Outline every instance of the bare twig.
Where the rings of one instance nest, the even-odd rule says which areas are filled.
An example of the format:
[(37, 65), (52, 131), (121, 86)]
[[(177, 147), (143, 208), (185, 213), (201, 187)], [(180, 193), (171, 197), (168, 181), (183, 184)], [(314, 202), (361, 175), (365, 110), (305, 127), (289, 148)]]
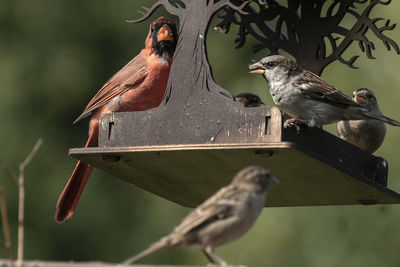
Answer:
[(22, 167), (22, 170), (28, 165), (34, 156), (35, 155), (42, 144), (43, 143), (43, 139), (41, 137), (36, 143), (29, 155), (26, 158), (21, 164), (20, 167), (20, 172)]
[(0, 165), (13, 180), (17, 183), (18, 183), (18, 179), (17, 177), (11, 170), (4, 161), (0, 158)]
[(12, 245), (11, 233), (9, 224), (7, 208), (6, 201), (3, 189), (4, 188), (0, 187), (0, 207), (1, 217), (3, 228), (4, 238), (5, 240), (4, 245), (8, 255), (8, 257), (10, 261), (10, 266), (13, 267), (14, 265), (14, 256), (13, 252)]
[(24, 242), (24, 201), (25, 197), (24, 178), (24, 172), (25, 168), (30, 162), (42, 144), (43, 140), (40, 138), (36, 143), (32, 150), (23, 162), (19, 166), (18, 189), (19, 187), (19, 196), (18, 219), (18, 239), (17, 262), (17, 267), (22, 267), (23, 260)]

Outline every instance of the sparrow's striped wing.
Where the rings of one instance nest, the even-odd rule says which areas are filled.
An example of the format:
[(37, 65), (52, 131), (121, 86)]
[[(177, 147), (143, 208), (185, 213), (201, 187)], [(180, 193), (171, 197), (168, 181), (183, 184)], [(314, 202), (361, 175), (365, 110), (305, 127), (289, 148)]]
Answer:
[(189, 215), (182, 219), (180, 223), (174, 228), (172, 232), (178, 233), (183, 235), (206, 226), (213, 222), (217, 220), (225, 219), (231, 216), (233, 211), (237, 204), (238, 187), (234, 186), (229, 186), (223, 188), (199, 206), (192, 212)]
[(148, 73), (146, 67), (146, 58), (139, 54), (128, 63), (119, 71), (115, 75), (111, 77), (109, 81), (104, 84), (102, 88), (98, 91), (88, 104), (82, 114), (73, 122), (74, 124), (83, 118), (91, 114), (91, 112), (100, 107), (108, 103), (112, 99), (116, 96), (121, 95), (128, 90), (138, 87), (143, 82), (146, 77)]
[(349, 105), (351, 106), (364, 107), (354, 101), (348, 96), (343, 93), (335, 87), (328, 84), (321, 78), (313, 73), (308, 71), (304, 71), (302, 78), (296, 80), (294, 85), (301, 90), (301, 91), (306, 97), (320, 101), (326, 102), (337, 105)]

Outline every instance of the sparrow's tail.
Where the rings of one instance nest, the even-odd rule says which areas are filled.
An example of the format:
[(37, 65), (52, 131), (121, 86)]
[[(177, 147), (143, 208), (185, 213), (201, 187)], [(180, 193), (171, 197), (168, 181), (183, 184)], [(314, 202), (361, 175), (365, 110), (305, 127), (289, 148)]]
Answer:
[[(75, 208), (84, 189), (86, 183), (89, 178), (92, 171), (93, 167), (80, 161), (79, 160), (72, 174), (65, 187), (58, 200), (56, 209), (55, 220), (59, 223), (61, 223), (68, 219), (72, 217)], [(97, 145), (97, 134), (95, 133), (90, 135), (85, 147), (88, 147)]]
[(129, 258), (122, 263), (122, 265), (128, 265), (134, 262), (135, 262), (141, 258), (150, 254), (154, 252), (171, 248), (176, 247), (177, 243), (174, 239), (169, 236), (165, 236), (167, 237), (164, 237), (160, 240), (156, 242), (151, 245), (145, 250)]
[(385, 123), (395, 126), (400, 126), (400, 122), (397, 121), (387, 117), (381, 114), (378, 114), (366, 111), (367, 112), (364, 112), (365, 115), (373, 119), (379, 120)]

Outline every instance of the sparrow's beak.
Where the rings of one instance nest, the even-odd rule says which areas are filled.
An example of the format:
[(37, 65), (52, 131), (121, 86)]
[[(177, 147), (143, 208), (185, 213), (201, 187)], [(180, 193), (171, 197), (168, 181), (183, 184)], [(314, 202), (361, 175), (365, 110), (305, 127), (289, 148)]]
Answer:
[(157, 37), (157, 41), (158, 43), (162, 41), (169, 41), (174, 42), (174, 39), (173, 34), (171, 28), (167, 25), (165, 24), (159, 29)]
[(359, 104), (364, 105), (368, 104), (368, 100), (365, 96), (361, 95), (355, 95), (353, 98), (354, 101)]
[(255, 74), (259, 74), (263, 75), (264, 74), (266, 69), (261, 63), (257, 62), (258, 63), (255, 63), (249, 66), (249, 69), (252, 70), (248, 73)]

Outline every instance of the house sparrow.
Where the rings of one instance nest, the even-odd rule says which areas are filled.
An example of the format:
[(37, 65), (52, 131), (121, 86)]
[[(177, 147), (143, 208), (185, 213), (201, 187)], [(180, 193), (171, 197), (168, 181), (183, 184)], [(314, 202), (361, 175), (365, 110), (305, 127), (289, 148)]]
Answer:
[[(371, 153), (375, 152), (379, 148), (383, 142), (386, 132), (386, 128), (385, 124), (381, 121), (375, 120), (349, 120), (347, 121), (339, 121), (337, 124), (337, 131), (340, 138), (358, 147)], [(378, 114), (382, 114), (380, 110), (378, 105), (377, 100), (373, 92), (366, 88), (360, 88), (353, 92), (353, 100), (359, 104), (366, 106), (367, 110), (374, 113)]]
[(258, 107), (264, 104), (260, 97), (254, 94), (248, 93), (242, 93), (235, 96), (235, 101), (243, 103), (244, 106), (247, 107)]
[[(151, 23), (149, 28), (149, 32), (145, 42), (145, 48), (125, 66), (106, 82), (100, 90), (95, 94), (82, 113), (74, 122), (75, 123), (87, 116), (91, 115), (89, 126), (89, 136), (85, 147), (93, 147), (98, 145), (98, 137), (99, 121), (102, 116), (107, 113), (134, 111), (142, 111), (157, 107), (161, 102), (164, 96), (174, 53), (177, 41), (177, 31), (175, 21), (161, 17)], [(79, 160), (72, 174), (58, 200), (56, 209), (55, 220), (60, 223), (71, 217), (82, 193), (85, 185), (92, 171), (93, 167)]]
[(304, 70), (293, 61), (281, 55), (276, 55), (263, 58), (260, 61), (249, 66), (250, 73), (257, 74), (262, 74), (269, 84), (271, 96), (278, 107), (293, 118), (286, 120), (283, 127), (294, 126), (299, 131), (299, 124), (305, 124), (311, 127), (319, 126), (345, 120), (376, 119), (395, 126), (400, 126), (400, 122), (394, 120), (374, 111), (370, 111), (364, 106), (354, 101), (349, 97), (334, 87), (326, 83), (323, 79), (309, 71)]
[(211, 263), (215, 263), (212, 257), (216, 258), (222, 266), (227, 266), (227, 263), (218, 255), (214, 251), (214, 247), (219, 246), (239, 238), (249, 230), (260, 214), (264, 206), (268, 187), (272, 183), (278, 183), (278, 179), (271, 175), (268, 170), (257, 166), (249, 166), (242, 170), (235, 176), (230, 184), (222, 188), (204, 202), (187, 216), (168, 234), (142, 252), (126, 260), (123, 264), (129, 264), (153, 252), (173, 248), (187, 248), (195, 250), (201, 250)]

